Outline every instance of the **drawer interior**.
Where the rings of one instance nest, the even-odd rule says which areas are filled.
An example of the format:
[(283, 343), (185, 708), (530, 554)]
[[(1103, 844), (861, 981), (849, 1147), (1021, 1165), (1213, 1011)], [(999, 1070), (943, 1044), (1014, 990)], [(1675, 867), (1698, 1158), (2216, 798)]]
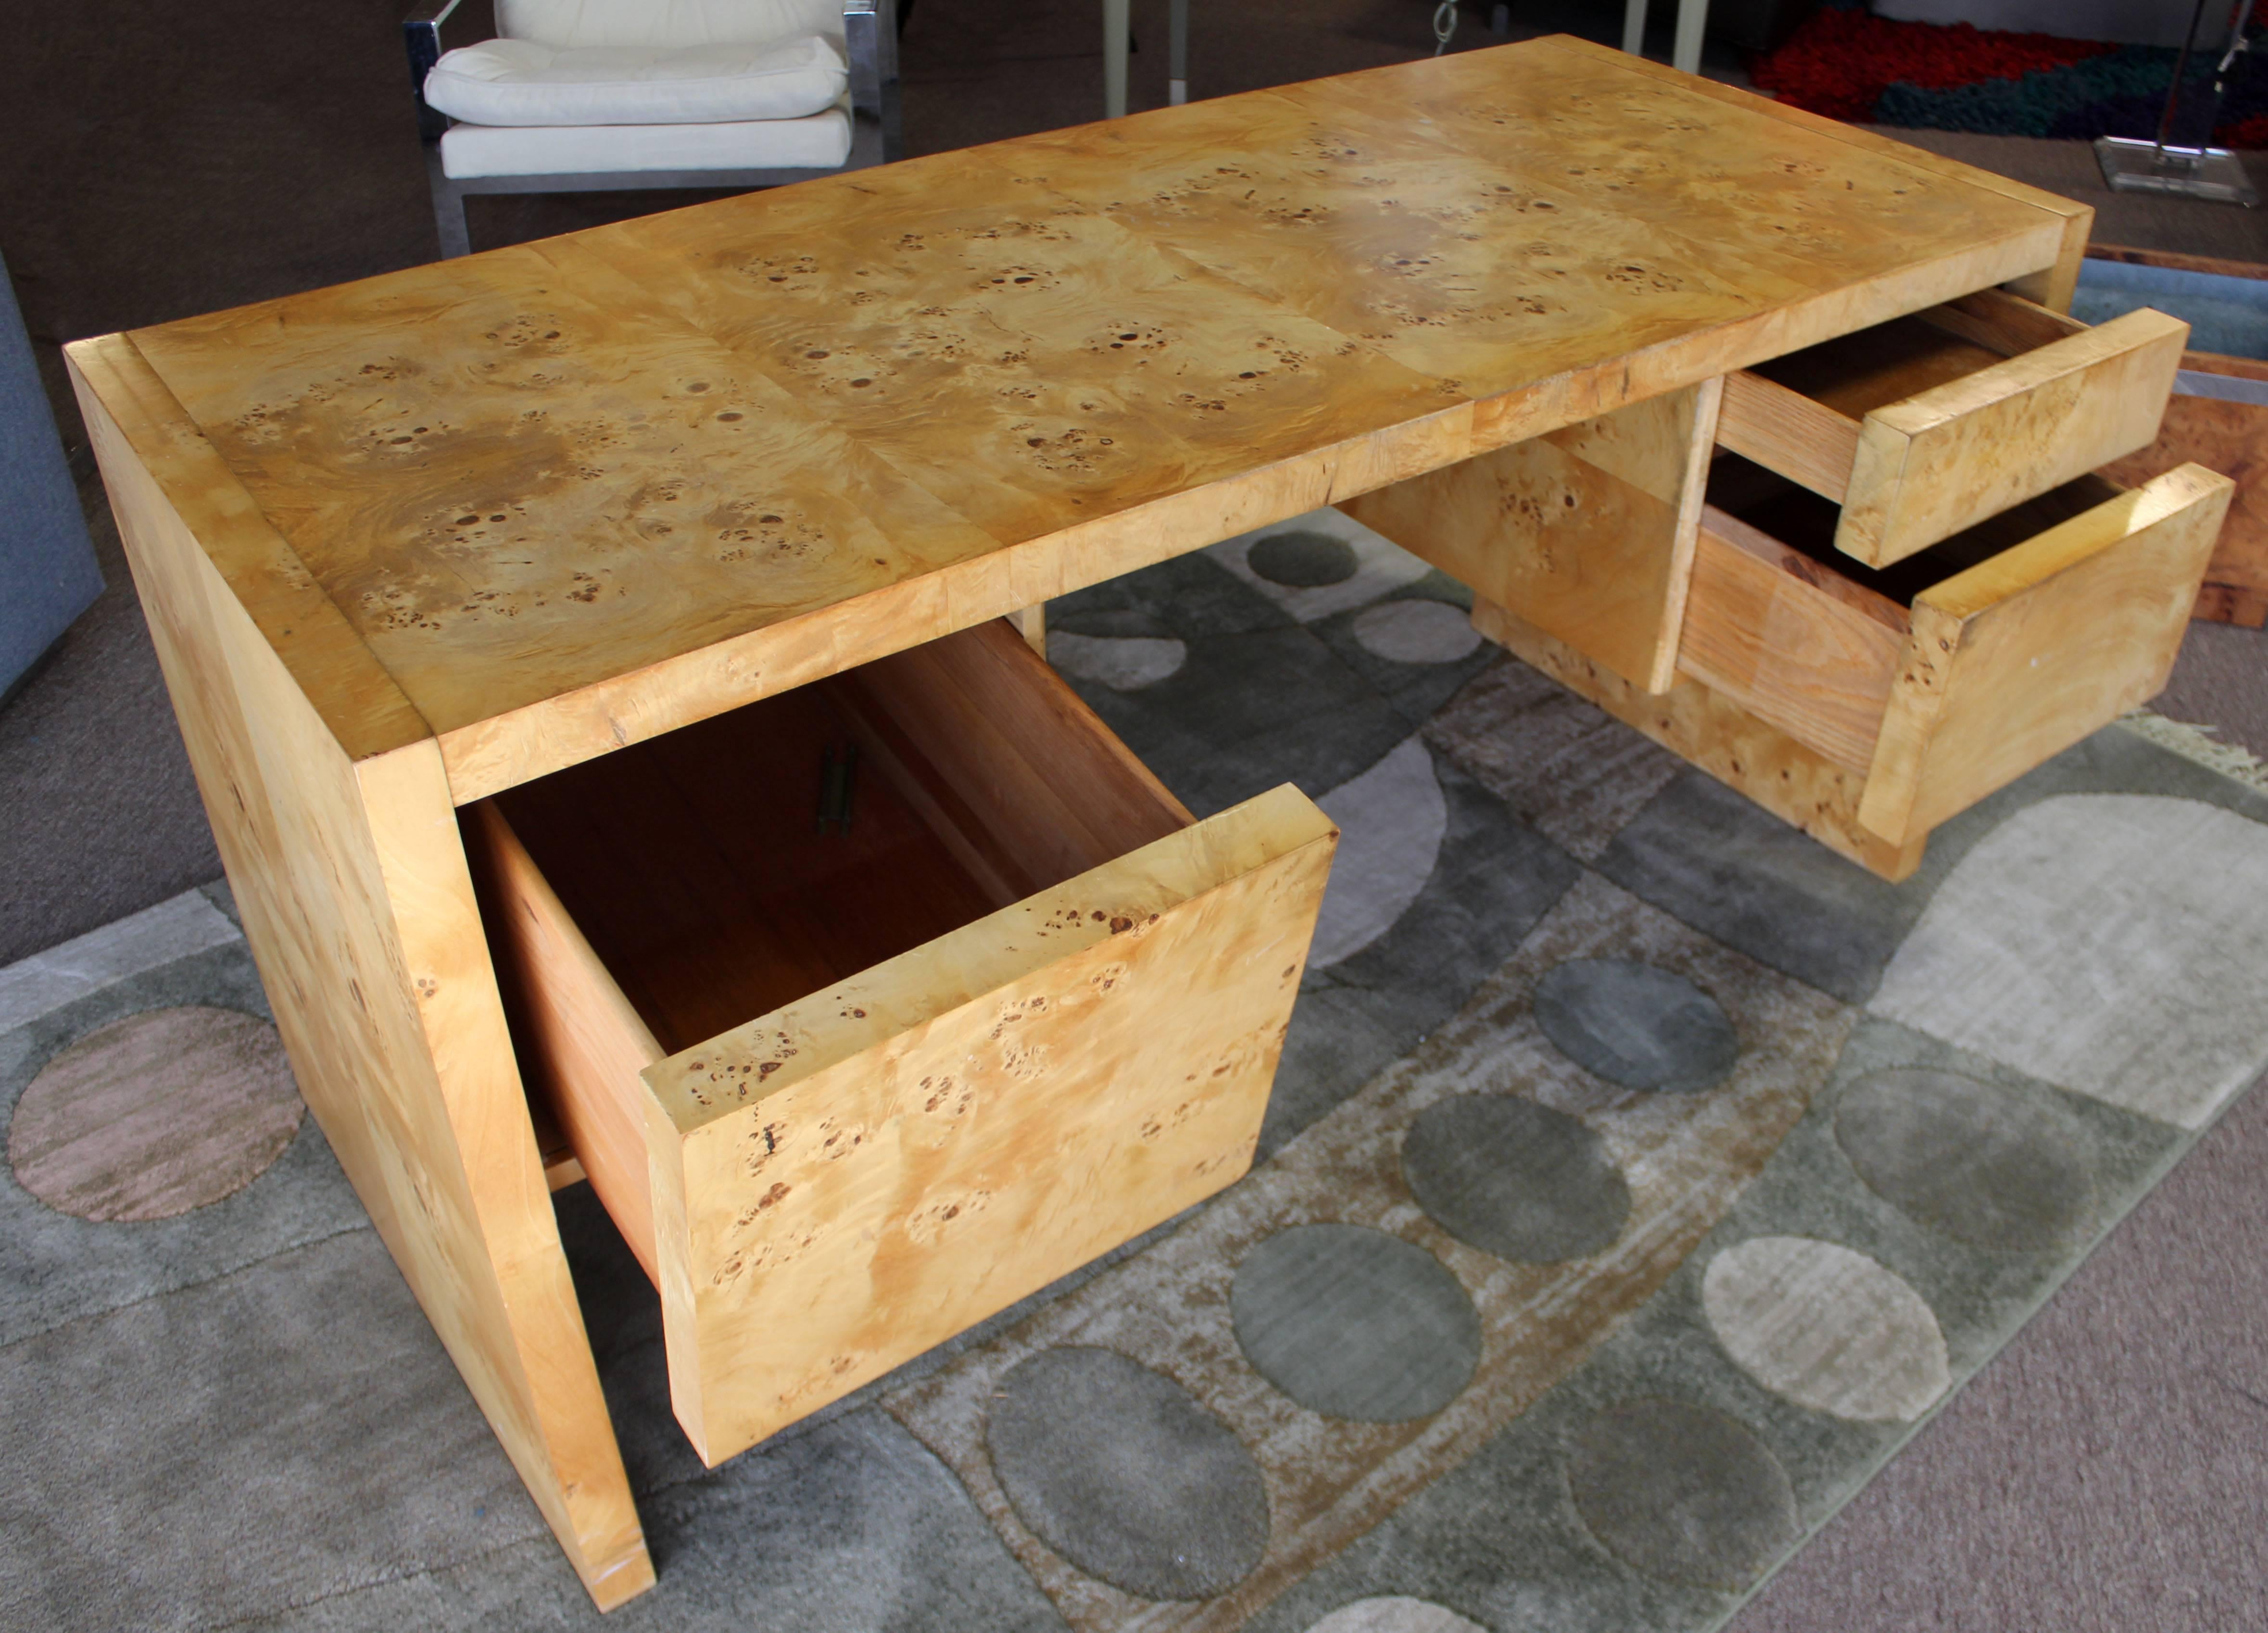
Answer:
[[(664, 1053), (675, 1052), (858, 973), (1187, 825), (1190, 816), (1005, 625), (959, 634), (571, 768), (496, 796), (495, 805)], [(848, 786), (848, 823), (820, 820), (831, 781)]]
[(570, 1159), (588, 1179), (648, 1273), (659, 1279), (642, 1073), (666, 1057), (774, 1012), (1191, 825), (1191, 816), (1005, 622), (996, 621), (510, 789), (460, 813), (507, 1017), (539, 1129), (555, 1129), (546, 1168), (567, 1184)]
[(2132, 312), (2095, 329), (2000, 291), (1984, 291), (1756, 365), (1727, 378), (1717, 440), (1841, 506), (1833, 535), (1836, 550), (1873, 566), (1894, 563), (2146, 445), (2156, 436), (2188, 327), (2155, 311)]
[(1835, 548), (1839, 507), (1800, 484), (1732, 453), (1720, 453), (1712, 466), (1679, 653), (1680, 672), (1712, 688), (1836, 765), (1864, 774), (1872, 765), (1897, 674), (1906, 659), (1916, 600), (1926, 591), (2117, 497), (2116, 486), (2093, 474), (2075, 480), (1885, 568), (1867, 568)]
[[(523, 1076), (660, 1293), (673, 1408), (698, 1454), (712, 1465), (1215, 1192), (1249, 1166), (1337, 834), (1327, 817), (1288, 784), (1197, 823), (1004, 622), (961, 632), (468, 805), (461, 825)], [(840, 789), (855, 748), (846, 827)]]
[(1749, 371), (1822, 405), (1855, 423), (1878, 408), (1972, 375), (2003, 361), (2009, 354), (1954, 333), (1926, 315), (1913, 315), (1852, 334), (1753, 367)]
[(1884, 567), (1871, 567), (1839, 551), (1835, 543), (1841, 507), (1798, 482), (1729, 451), (1719, 451), (1712, 462), (1705, 494), (1706, 506), (1777, 541), (1786, 551), (1816, 566), (1815, 581), (1830, 577), (1857, 589), (1889, 608), (1907, 609), (1922, 592), (2105, 502), (2123, 491), (2119, 485), (2091, 472), (1969, 527), (1925, 549)]
[(2169, 472), (2131, 491), (2093, 474), (2064, 483), (1884, 569), (1862, 568), (1837, 549), (1835, 506), (1786, 478), (1728, 455), (1714, 464), (1701, 519), (1679, 649), (1678, 669), (1834, 765), (1865, 777), (1859, 820), (1871, 834), (1900, 846), (2155, 694), (2164, 684), (2232, 484), (2193, 465)]

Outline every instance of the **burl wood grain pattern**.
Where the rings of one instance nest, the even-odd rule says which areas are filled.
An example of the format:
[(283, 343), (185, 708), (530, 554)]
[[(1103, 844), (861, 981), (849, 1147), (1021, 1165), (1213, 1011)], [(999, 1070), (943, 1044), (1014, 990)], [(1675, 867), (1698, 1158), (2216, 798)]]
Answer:
[[(308, 695), (343, 736), (376, 695), (435, 735), (460, 803), (1105, 577), (1974, 290), (2060, 267), (2077, 206), (1577, 42), (1554, 39), (1246, 95), (777, 190), (140, 332), (132, 338), (248, 496), (282, 571), (228, 577)], [(313, 635), (287, 611), (312, 593), (332, 607)]]
[[(2103, 474), (2127, 486), (2139, 486), (2151, 476), (2191, 460), (2232, 477), (2237, 487), (2199, 592), (2193, 616), (2259, 629), (2268, 625), (2268, 405), (2177, 394), (2170, 399), (2155, 441), (2149, 447), (2105, 467)], [(2183, 369), (2268, 383), (2268, 361), (2187, 351)]]
[[(641, 1072), (666, 1056), (824, 989), (1191, 825), (1193, 819), (1004, 621), (974, 629), (538, 782), (466, 809), (466, 835), (529, 1082), (649, 1275), (659, 1282)], [(823, 756), (854, 740), (862, 746), (848, 830), (814, 823)]]
[(1719, 383), (1712, 379), (1341, 503), (1350, 515), (1646, 691), (1663, 692), (1673, 681), (1708, 460), (1714, 445)]
[(1234, 1181), (1249, 1166), (1336, 835), (1327, 817), (1285, 785), (666, 1061), (646, 1072), (655, 1225), (674, 1409), (696, 1448), (711, 1466)]
[(1887, 565), (2148, 443), (2156, 432), (2189, 331), (2187, 323), (2146, 308), (1867, 415), (1863, 423), (1836, 548), (1869, 564)]
[(1686, 677), (1665, 694), (1652, 696), (1494, 603), (1476, 600), (1472, 617), (1474, 628), (1526, 662), (1839, 854), (1893, 882), (1910, 877), (1921, 862), (1926, 835), (1893, 845), (1859, 822), (1866, 776), (1829, 759), (1705, 684)]
[[(303, 1094), (394, 1257), (588, 1590), (603, 1608), (643, 1591), (653, 1577), (556, 1231), (475, 901), (439, 753), (380, 672), (351, 660), (361, 648), (330, 642), (329, 606), (280, 553), (252, 506), (127, 343), (115, 337), (74, 345), (69, 360), (187, 746), (254, 955)], [(304, 691), (311, 673), (348, 679), (342, 714), (325, 719)], [(261, 610), (286, 622), (263, 629), (240, 600), (247, 585), (262, 587)]]
[(2094, 329), (1995, 291), (1780, 358), (1730, 378), (1718, 437), (1724, 445), (1844, 505), (1835, 547), (1870, 565), (1888, 565), (2146, 445), (2156, 433), (2188, 330), (2185, 323), (2149, 310), (2125, 314)]
[(2094, 508), (1919, 594), (1912, 608), (1913, 631), (1892, 691), (1859, 815), (1866, 828), (1895, 845), (1912, 839), (2163, 689), (2235, 486), (2228, 478), (2189, 464)]

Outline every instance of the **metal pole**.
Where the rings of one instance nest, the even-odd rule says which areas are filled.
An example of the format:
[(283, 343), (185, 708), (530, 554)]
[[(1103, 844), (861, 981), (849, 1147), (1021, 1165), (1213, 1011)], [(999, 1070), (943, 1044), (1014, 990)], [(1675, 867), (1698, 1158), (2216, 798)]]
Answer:
[(1130, 0), (1103, 0), (1104, 58), (1106, 118), (1123, 118), (1127, 111), (1128, 59), (1130, 26)]

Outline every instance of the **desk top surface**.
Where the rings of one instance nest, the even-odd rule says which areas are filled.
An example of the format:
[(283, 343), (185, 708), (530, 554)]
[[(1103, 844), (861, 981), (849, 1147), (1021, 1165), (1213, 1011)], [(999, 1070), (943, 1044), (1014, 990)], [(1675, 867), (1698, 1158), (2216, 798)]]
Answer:
[(1976, 289), (2052, 268), (2086, 226), (2082, 206), (1599, 48), (1555, 38), (1243, 95), (824, 179), (82, 344), (73, 361), (350, 755), (438, 736), (457, 798), (465, 800), (858, 661), (1309, 508)]

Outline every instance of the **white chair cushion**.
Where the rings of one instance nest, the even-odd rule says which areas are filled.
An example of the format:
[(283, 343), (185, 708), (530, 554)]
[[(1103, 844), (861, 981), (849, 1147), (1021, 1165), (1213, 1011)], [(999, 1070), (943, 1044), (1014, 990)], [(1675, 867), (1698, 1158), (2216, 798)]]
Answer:
[(446, 133), (440, 143), (444, 173), (453, 180), (493, 176), (716, 170), (831, 169), (843, 166), (849, 155), (852, 131), (847, 109), (838, 107), (808, 118), (710, 124), (652, 124), (635, 126), (496, 127), (459, 123)]
[(670, 48), (711, 44), (759, 44), (792, 36), (819, 33), (843, 38), (842, 0), (496, 0), (497, 31), (503, 36), (563, 48)]
[(665, 50), (637, 48), (556, 48), (523, 40), (498, 39), (449, 51), (428, 74), (423, 92), (429, 105), (453, 117), (482, 126), (553, 127), (731, 122), (802, 118), (830, 107), (844, 92), (848, 78), (838, 47), (821, 36), (807, 34), (770, 45), (705, 45)]

